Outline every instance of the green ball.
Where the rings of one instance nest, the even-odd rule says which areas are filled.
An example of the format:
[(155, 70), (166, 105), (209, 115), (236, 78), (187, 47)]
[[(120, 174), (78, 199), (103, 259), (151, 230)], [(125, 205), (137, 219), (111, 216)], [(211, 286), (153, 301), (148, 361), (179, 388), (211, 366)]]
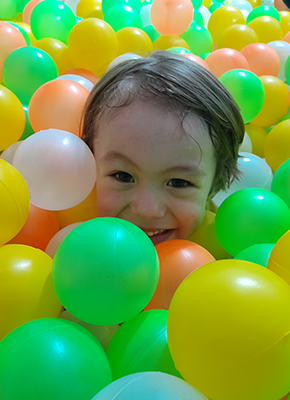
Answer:
[(102, 0), (102, 11), (104, 15), (113, 7), (119, 5), (124, 5), (128, 6), (132, 8), (139, 13), (141, 8), (141, 0)]
[(112, 381), (110, 366), (106, 355), (102, 347), (92, 334), (82, 327), (72, 322), (53, 318), (45, 318), (32, 321), (20, 326), (7, 335), (0, 343), (0, 386), (1, 400), (71, 400), (90, 399), (98, 392)]
[(275, 7), (267, 5), (262, 5), (253, 9), (248, 15), (246, 20), (246, 24), (248, 24), (253, 20), (256, 18), (263, 16), (266, 16), (271, 17), (275, 19), (280, 23), (280, 15), (278, 11), (277, 11)]
[(104, 21), (108, 23), (114, 30), (116, 32), (121, 29), (127, 27), (133, 27), (137, 28), (142, 29), (142, 20), (139, 13), (129, 6), (125, 5), (116, 5), (108, 10), (104, 16)]
[(166, 50), (166, 51), (174, 54), (180, 54), (178, 55), (187, 54), (192, 54), (192, 52), (185, 48), (181, 47), (172, 47), (167, 49)]
[(36, 90), (45, 83), (56, 78), (58, 75), (58, 69), (53, 59), (45, 52), (35, 47), (23, 47), (15, 50), (9, 54), (4, 63), (2, 71), (2, 79), (5, 87), (12, 91), (19, 99), (23, 105), (28, 105), (29, 101)]
[(159, 262), (155, 248), (148, 236), (139, 228), (131, 223), (117, 218), (104, 217), (90, 220), (78, 226), (68, 234), (57, 249), (53, 262), (52, 275), (55, 291), (61, 302), (68, 311), (77, 318), (85, 322), (98, 325), (111, 325), (121, 323), (138, 314), (148, 304), (156, 289), (159, 277)]
[(30, 0), (18, 0), (17, 2), (18, 8), (18, 12), (21, 13), (22, 13), (25, 7)]
[(290, 56), (288, 56), (284, 65), (284, 70), (286, 82), (289, 84), (290, 82)]
[(192, 23), (193, 21), (196, 25), (203, 26), (204, 26), (204, 19), (202, 15), (198, 9), (194, 9), (193, 15), (193, 19)]
[(22, 135), (19, 140), (19, 141), (23, 141), (24, 140), (30, 136), (35, 133), (31, 126), (28, 115), (28, 106), (23, 106), (23, 107), (25, 114), (25, 126), (24, 131)]
[(185, 40), (189, 47), (192, 53), (199, 56), (200, 54), (207, 53), (211, 53), (213, 48), (213, 41), (211, 35), (207, 29), (202, 26), (195, 24), (197, 23), (192, 23), (186, 31), (179, 36)]
[(147, 25), (149, 26), (144, 27), (142, 30), (148, 35), (152, 42), (153, 43), (157, 38), (161, 36), (162, 35), (158, 32), (156, 30), (152, 25)]
[(290, 209), (290, 159), (289, 159), (282, 163), (276, 171), (273, 176), (271, 187), (271, 191), (280, 197), (287, 205)]
[(18, 1), (16, 0), (1, 0), (0, 3), (0, 20), (11, 20), (15, 18), (18, 14), (19, 13), (18, 8)]
[(252, 262), (256, 264), (258, 264), (264, 267), (267, 267), (268, 260), (271, 252), (274, 246), (274, 244), (264, 243), (260, 243), (262, 244), (255, 244), (243, 250), (234, 257), (234, 259), (242, 260)]
[(166, 327), (168, 311), (155, 309), (143, 312), (121, 325), (111, 340), (107, 350), (107, 355), (111, 366), (113, 381), (124, 376), (138, 372), (153, 371), (159, 371), (182, 378), (175, 367), (168, 347), (167, 338), (167, 331)]
[(33, 9), (31, 13), (30, 22), (32, 32), (35, 38), (38, 40), (42, 38), (51, 38), (59, 40), (67, 45), (69, 35), (71, 30), (76, 24), (76, 18), (73, 12), (69, 6), (60, 1), (54, 0), (50, 0), (48, 1), (42, 1), (36, 5)]
[(265, 100), (265, 92), (263, 84), (259, 77), (253, 73), (247, 70), (239, 69), (233, 69), (223, 74), (218, 78), (222, 84), (226, 87), (238, 105), (245, 124), (249, 122), (254, 118), (255, 118), (262, 108)]
[(255, 244), (264, 243), (276, 243), (281, 236), (290, 229), (290, 210), (284, 201), (274, 193), (261, 188), (247, 188), (235, 192), (226, 198), (217, 210), (215, 221), (216, 232), (218, 239), (225, 250), (234, 257), (243, 250)]
[(212, 0), (211, 4), (209, 8), (209, 10), (211, 14), (217, 9), (226, 5), (225, 4), (224, 2), (221, 2), (217, 0)]
[(21, 27), (17, 24), (10, 21), (6, 21), (15, 27), (22, 35), (24, 38), (26, 42), (27, 46), (30, 46), (31, 45), (31, 41), (26, 31)]

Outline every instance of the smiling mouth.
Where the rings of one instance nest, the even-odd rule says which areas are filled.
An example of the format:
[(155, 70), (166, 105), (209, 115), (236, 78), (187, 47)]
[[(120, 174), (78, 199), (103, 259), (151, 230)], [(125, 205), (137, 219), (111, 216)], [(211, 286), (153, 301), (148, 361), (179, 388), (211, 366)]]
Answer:
[(144, 232), (150, 237), (152, 237), (156, 235), (167, 233), (169, 231), (166, 229), (162, 229), (160, 230), (152, 231)]

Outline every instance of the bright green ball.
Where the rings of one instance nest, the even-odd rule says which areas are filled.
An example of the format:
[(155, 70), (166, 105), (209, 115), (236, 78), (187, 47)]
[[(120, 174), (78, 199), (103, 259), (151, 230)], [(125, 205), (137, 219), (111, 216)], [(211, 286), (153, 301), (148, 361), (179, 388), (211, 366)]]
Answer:
[(121, 29), (127, 27), (134, 27), (142, 30), (142, 20), (140, 16), (139, 12), (135, 11), (132, 7), (125, 5), (116, 5), (108, 10), (104, 16), (104, 21), (108, 23), (114, 30), (116, 32)]
[(120, 5), (124, 5), (128, 6), (132, 8), (137, 12), (139, 13), (142, 5), (141, 0), (102, 0), (102, 11), (104, 15), (108, 12), (109, 9), (115, 6)]
[(11, 20), (15, 18), (18, 14), (19, 13), (18, 8), (18, 4), (17, 0), (0, 0), (0, 20)]
[(30, 23), (32, 32), (35, 38), (38, 40), (42, 38), (51, 38), (59, 40), (67, 45), (69, 35), (71, 30), (76, 24), (76, 18), (73, 12), (69, 6), (60, 1), (54, 0), (46, 0), (39, 3), (33, 8), (30, 19)]
[(200, 54), (207, 53), (211, 53), (213, 48), (213, 41), (211, 35), (207, 29), (202, 26), (195, 24), (197, 23), (192, 23), (186, 31), (180, 35), (182, 39), (184, 39), (188, 45), (192, 53), (199, 56)]
[(216, 232), (218, 239), (225, 250), (234, 257), (243, 250), (255, 244), (264, 243), (276, 243), (281, 236), (290, 229), (290, 210), (284, 201), (276, 194), (264, 189), (256, 188), (247, 188), (235, 192), (226, 198), (217, 210), (215, 221)]
[(246, 22), (246, 24), (248, 24), (253, 20), (256, 18), (263, 16), (266, 16), (271, 17), (275, 19), (280, 23), (280, 15), (278, 11), (274, 7), (266, 5), (262, 5), (255, 8), (251, 11), (247, 17)]
[(124, 220), (106, 217), (93, 219), (83, 223), (77, 227), (67, 235), (58, 248), (53, 261), (52, 277), (55, 290), (57, 295), (64, 306), (72, 315), (85, 322), (98, 325), (111, 325), (123, 322), (141, 312), (151, 299), (156, 289), (159, 277), (159, 263), (155, 248), (148, 236), (138, 227)]
[(20, 326), (7, 335), (0, 343), (0, 386), (1, 400), (71, 400), (90, 399), (98, 392), (112, 382), (110, 366), (106, 355), (102, 347), (92, 334), (82, 327), (72, 322), (53, 318), (36, 319)]
[(274, 244), (265, 243), (261, 243), (259, 244), (255, 244), (243, 250), (234, 257), (234, 259), (242, 260), (252, 262), (256, 264), (258, 264), (266, 268), (270, 254), (274, 246)]

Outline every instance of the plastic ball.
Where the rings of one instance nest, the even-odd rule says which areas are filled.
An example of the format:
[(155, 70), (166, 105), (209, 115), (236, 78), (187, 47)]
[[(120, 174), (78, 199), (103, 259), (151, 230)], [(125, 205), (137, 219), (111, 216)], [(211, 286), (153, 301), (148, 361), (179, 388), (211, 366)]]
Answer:
[(38, 89), (34, 93), (29, 104), (29, 108), (28, 112), (30, 124), (35, 132), (52, 128), (63, 130), (79, 136), (82, 115), (85, 104), (89, 94), (89, 90), (79, 83), (64, 79), (55, 79), (43, 85)]
[(95, 85), (99, 80), (99, 78), (92, 72), (88, 70), (80, 68), (74, 68), (64, 72), (67, 74), (72, 74), (82, 76), (89, 80), (90, 81)]
[(67, 44), (69, 33), (76, 23), (76, 18), (73, 12), (69, 6), (60, 1), (54, 0), (50, 0), (49, 2), (43, 1), (37, 4), (33, 9), (31, 13), (30, 20), (31, 29), (33, 34), (36, 39), (47, 38), (51, 38), (59, 40), (64, 43)]
[(211, 52), (213, 48), (213, 43), (212, 38), (210, 34), (207, 29), (194, 23), (192, 23), (189, 27), (184, 33), (179, 36), (186, 41), (189, 46), (191, 52), (196, 55), (199, 55), (206, 52)]
[[(0, 151), (7, 149), (11, 145), (19, 140), (24, 131), (25, 127), (25, 113), (21, 103), (15, 94), (7, 88), (1, 85), (0, 86)], [(6, 133), (9, 132), (9, 135)]]
[(125, 4), (132, 8), (138, 12), (140, 12), (141, 5), (141, 0), (102, 0), (102, 10), (103, 14), (105, 14), (113, 7), (117, 5), (124, 4)]
[(26, 45), (25, 39), (24, 38), (22, 34), (14, 27), (10, 24), (6, 22), (2, 21), (0, 21), (0, 35), (1, 39), (0, 44), (0, 77), (2, 74), (2, 70), (3, 64), (8, 55), (13, 51), (20, 47), (22, 47)]
[(228, 71), (235, 69), (245, 69), (245, 70), (249, 69), (249, 65), (247, 60), (239, 51), (232, 49), (224, 48), (222, 49), (218, 49), (209, 54), (205, 59), (205, 60), (209, 67), (211, 71), (217, 78)]
[(286, 85), (278, 78), (273, 76), (269, 76), (265, 75), (260, 77), (260, 79), (263, 85), (265, 94), (265, 100), (263, 105), (260, 111), (255, 118), (251, 120), (251, 124), (266, 127), (275, 125), (286, 115), (289, 108), (289, 91)]
[(206, 62), (200, 57), (196, 55), (189, 53), (191, 54), (185, 54), (187, 53), (183, 54), (182, 55), (182, 56), (200, 65), (206, 69), (210, 71), (210, 69)]
[(158, 400), (176, 400), (177, 398), (181, 400), (208, 400), (194, 388), (183, 380), (171, 375), (160, 372), (142, 372), (129, 375), (121, 378), (113, 382), (97, 394), (92, 400), (110, 400), (114, 397), (114, 400), (125, 400), (132, 399), (147, 400), (151, 399)]
[(260, 42), (263, 43), (268, 43), (272, 41), (278, 40), (282, 40), (283, 35), (282, 30), (282, 29), (279, 22), (274, 18), (266, 16), (260, 16), (248, 23), (248, 26), (252, 28), (256, 33)]
[(249, 135), (252, 145), (252, 153), (260, 157), (260, 158), (264, 158), (264, 145), (266, 137), (268, 133), (264, 128), (250, 124), (246, 124), (248, 125), (245, 125), (245, 130), (248, 135)]
[(215, 219), (216, 215), (214, 212), (206, 210), (204, 218), (200, 226), (197, 231), (187, 238), (187, 240), (191, 241), (203, 247), (207, 250), (213, 255), (215, 259), (224, 259), (229, 258), (229, 254), (224, 250), (219, 241), (216, 234), (215, 225)]
[(239, 152), (243, 152), (252, 153), (252, 143), (250, 138), (248, 134), (245, 131), (243, 140), (239, 147)]
[(66, 398), (71, 400), (90, 399), (99, 391), (111, 382), (111, 371), (105, 352), (94, 336), (85, 329), (72, 322), (53, 318), (45, 318), (26, 323), (13, 331), (0, 342), (0, 356), (2, 361), (0, 368), (0, 386), (2, 400), (13, 400), (19, 398), (23, 400), (35, 400), (39, 399), (46, 400), (62, 400)]
[(217, 48), (230, 48), (234, 49), (238, 51), (242, 50), (247, 45), (258, 42), (258, 38), (254, 30), (246, 25), (242, 25), (236, 24), (227, 28), (219, 37), (217, 44)]
[(0, 158), (6, 161), (10, 164), (12, 165), (13, 159), (15, 153), (17, 148), (18, 148), (21, 143), (21, 141), (17, 141), (11, 145), (1, 153)]
[(240, 111), (244, 121), (244, 123), (248, 123), (259, 114), (263, 106), (265, 99), (265, 92), (262, 81), (256, 75), (249, 71), (245, 70), (236, 69), (227, 72), (220, 76), (219, 79), (223, 85), (227, 88), (240, 108)]
[(214, 42), (217, 43), (221, 34), (228, 28), (233, 25), (238, 24), (245, 24), (245, 19), (242, 13), (238, 8), (231, 6), (224, 6), (218, 8), (214, 11), (209, 19), (208, 24), (208, 29), (211, 35)]
[(34, 7), (43, 0), (30, 0), (25, 6), (22, 12), (22, 16), (23, 22), (29, 25), (30, 27), (30, 19), (31, 13)]
[(153, 45), (149, 37), (143, 30), (133, 27), (128, 27), (121, 29), (116, 33), (116, 37), (118, 42), (118, 56), (123, 54), (132, 53), (142, 56), (145, 56), (149, 52), (153, 50)]
[(136, 59), (140, 58), (142, 57), (138, 55), (133, 53), (125, 53), (117, 57), (108, 65), (106, 73), (108, 71), (120, 63), (124, 62), (124, 61)]
[(93, 88), (94, 87), (93, 83), (86, 78), (78, 75), (72, 74), (66, 74), (62, 75), (55, 79), (57, 79), (57, 80), (61, 79), (65, 79), (70, 81), (75, 82), (82, 86), (89, 91), (91, 91)]
[(38, 207), (49, 210), (60, 210), (75, 206), (85, 199), (89, 195), (95, 184), (96, 176), (95, 162), (94, 157), (89, 148), (80, 138), (68, 132), (54, 129), (50, 129), (36, 133), (23, 141), (16, 151), (13, 160), (13, 165), (22, 175), (27, 182), (30, 193), (31, 203)]
[(100, 325), (109, 325), (123, 322), (136, 315), (145, 307), (153, 295), (157, 285), (159, 276), (159, 265), (156, 251), (151, 241), (143, 231), (129, 222), (115, 218), (97, 218), (86, 222), (76, 227), (67, 235), (58, 248), (54, 257), (53, 266), (53, 281), (56, 292), (65, 308), (73, 315), (79, 319), (89, 323)]
[(271, 190), (277, 195), (283, 199), (290, 209), (290, 189), (289, 185), (290, 175), (290, 159), (288, 159), (280, 165), (274, 174), (272, 182), (272, 185)]
[(276, 7), (266, 5), (262, 5), (253, 9), (248, 16), (246, 22), (247, 24), (256, 18), (263, 16), (268, 16), (273, 18), (280, 22), (280, 17), (279, 12), (274, 8)]
[(118, 42), (114, 30), (104, 21), (94, 18), (88, 18), (81, 21), (73, 27), (70, 33), (68, 41), (68, 45), (71, 56), (76, 68), (82, 68), (90, 71), (100, 77), (105, 73), (107, 67), (110, 63), (117, 55)]
[(278, 55), (276, 51), (272, 48), (266, 44), (260, 43), (253, 43), (248, 45), (241, 49), (241, 53), (245, 56), (249, 64), (249, 69), (254, 73), (259, 76), (264, 75), (268, 75), (277, 76), (279, 72), (280, 64), (280, 60)]
[(83, 327), (87, 330), (93, 335), (94, 335), (105, 351), (107, 351), (108, 346), (112, 338), (115, 333), (119, 328), (119, 325), (99, 326), (86, 323), (76, 318), (66, 311), (64, 311), (60, 313), (59, 318), (73, 322)]
[(72, 230), (77, 226), (81, 224), (83, 222), (77, 222), (72, 224), (71, 224), (63, 228), (57, 232), (52, 236), (45, 249), (45, 253), (49, 255), (52, 259), (53, 258), (57, 249), (62, 241), (67, 235)]
[(166, 241), (159, 244), (155, 247), (157, 252), (160, 264), (160, 276), (156, 290), (152, 298), (146, 307), (145, 310), (156, 309), (161, 309), (168, 310), (170, 302), (176, 290), (180, 284), (191, 272), (207, 263), (215, 261), (215, 259), (206, 249), (199, 245), (188, 240), (175, 239), (175, 240)]
[(76, 14), (78, 17), (85, 18), (96, 18), (103, 19), (102, 5), (102, 1), (100, 0), (79, 0), (76, 6)]
[(151, 8), (151, 18), (152, 24), (157, 31), (163, 35), (179, 35), (187, 30), (191, 23), (193, 18), (193, 5), (191, 0), (153, 0)]
[(107, 356), (111, 367), (113, 380), (119, 379), (124, 376), (139, 372), (154, 371), (159, 371), (182, 378), (175, 367), (168, 348), (166, 324), (167, 324), (167, 310), (150, 310), (142, 312), (133, 318), (123, 323), (114, 335), (109, 344), (107, 351)]
[(75, 206), (63, 210), (55, 211), (59, 224), (60, 228), (63, 228), (71, 224), (78, 222), (83, 222), (97, 217), (98, 214), (97, 211), (96, 184), (90, 194), (81, 202)]
[(138, 11), (137, 11), (125, 4), (120, 4), (112, 7), (105, 13), (104, 17), (104, 21), (106, 21), (114, 30), (116, 32), (123, 28), (128, 27), (133, 27), (137, 28), (142, 29), (142, 20)]
[[(11, 244), (2, 246), (0, 250), (1, 279), (0, 288), (1, 319), (0, 340), (10, 332), (22, 324), (35, 319), (47, 317), (57, 317), (61, 310), (61, 304), (58, 299), (54, 290), (51, 277), (52, 259), (42, 251), (29, 246)], [(0, 382), (3, 382), (1, 378)]]
[(231, 184), (226, 190), (220, 191), (214, 196), (212, 200), (215, 206), (219, 207), (222, 202), (231, 194), (241, 189), (248, 188), (262, 188), (267, 190), (271, 190), (271, 184), (273, 176), (272, 171), (270, 167), (265, 160), (255, 155), (250, 153), (240, 152), (238, 162), (238, 169), (240, 172), (240, 176), (238, 180), (234, 180)]
[(288, 11), (281, 11), (280, 13), (279, 11), (280, 18), (280, 22), (283, 33), (284, 37), (283, 40), (286, 40), (284, 39), (286, 35), (290, 30), (290, 12)]
[(20, 174), (14, 167), (4, 160), (0, 158), (0, 196), (1, 200), (0, 215), (0, 246), (13, 238), (20, 230), (23, 226), (27, 218), (29, 210), (29, 193), (27, 185)]
[(282, 80), (283, 83), (286, 79), (285, 78), (285, 65), (286, 61), (290, 55), (290, 44), (282, 40), (275, 40), (277, 41), (272, 41), (268, 43), (268, 47), (269, 46), (275, 50), (279, 57), (280, 61), (280, 66), (278, 76), (278, 78)]
[(3, 0), (5, 1), (1, 1), (0, 8), (0, 19), (3, 20), (11, 20), (18, 15), (18, 5), (16, 0)]
[(189, 46), (187, 44), (183, 39), (176, 35), (160, 35), (153, 43), (153, 49), (156, 50), (165, 50), (169, 48), (176, 47), (180, 47), (185, 48), (189, 50)]
[(2, 73), (3, 85), (12, 91), (24, 105), (28, 105), (29, 102), (34, 92), (45, 83), (57, 77), (58, 75), (58, 71), (55, 63), (51, 57), (46, 52), (34, 47), (27, 47), (27, 46), (15, 50), (9, 54), (4, 63)]
[(152, 25), (151, 16), (150, 17), (151, 11), (151, 4), (147, 4), (147, 5), (141, 7), (140, 14), (140, 15), (142, 22), (142, 27), (144, 28), (148, 26)]
[(273, 193), (264, 189), (256, 188), (242, 189), (232, 194), (224, 200), (217, 211), (215, 223), (217, 236), (220, 242), (227, 252), (233, 256), (246, 248), (258, 243), (275, 243), (290, 227), (290, 210), (286, 204), (280, 197)]
[(51, 38), (43, 38), (34, 42), (34, 46), (44, 51), (50, 55), (54, 61), (58, 69), (59, 74), (62, 74), (74, 66), (69, 53), (68, 46), (59, 40)]
[(272, 271), (278, 275), (290, 285), (290, 276), (289, 259), (290, 251), (289, 253), (290, 245), (289, 247), (290, 241), (290, 231), (287, 231), (275, 244), (270, 254), (267, 266), (268, 269)]
[(278, 399), (289, 392), (290, 342), (286, 339), (290, 328), (289, 314), (290, 306), (290, 288), (288, 284), (271, 271), (258, 265), (240, 260), (221, 260), (206, 265), (190, 274), (181, 284), (173, 297), (168, 314), (167, 332), (169, 348), (176, 366), (186, 381), (210, 398), (218, 400), (265, 400)]
[(31, 204), (29, 210), (28, 217), (19, 233), (10, 240), (7, 244), (21, 244), (33, 247), (45, 251), (46, 247), (53, 236), (59, 231), (59, 227), (57, 218), (53, 211), (45, 210), (39, 208)]
[(274, 244), (262, 243), (260, 244), (254, 244), (254, 245), (247, 248), (242, 251), (235, 256), (234, 259), (242, 260), (252, 262), (256, 264), (258, 264), (266, 268), (270, 254), (274, 246)]

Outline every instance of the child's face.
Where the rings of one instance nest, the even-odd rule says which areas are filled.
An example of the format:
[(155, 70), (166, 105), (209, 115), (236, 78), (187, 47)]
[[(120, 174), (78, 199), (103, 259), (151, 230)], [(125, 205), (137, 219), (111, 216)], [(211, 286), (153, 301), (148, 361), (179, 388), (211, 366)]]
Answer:
[(99, 216), (115, 217), (124, 219), (140, 227), (150, 238), (155, 245), (166, 240), (177, 239), (187, 239), (200, 225), (204, 216), (206, 202), (214, 177), (216, 165), (213, 146), (206, 128), (198, 117), (191, 115), (186, 118), (183, 124), (184, 131), (177, 116), (167, 111), (162, 107), (148, 101), (144, 102), (136, 100), (129, 105), (116, 110), (101, 118), (94, 145), (97, 173), (97, 201)]

